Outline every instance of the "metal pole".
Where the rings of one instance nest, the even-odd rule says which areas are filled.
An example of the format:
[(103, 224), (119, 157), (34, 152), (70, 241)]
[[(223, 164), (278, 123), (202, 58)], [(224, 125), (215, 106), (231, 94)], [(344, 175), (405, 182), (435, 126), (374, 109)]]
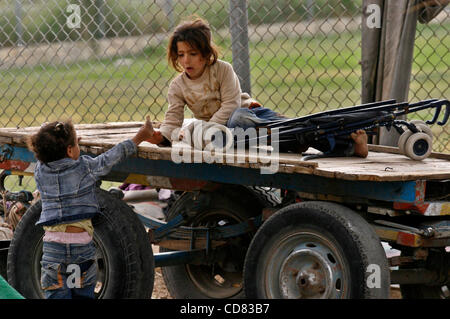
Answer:
[(105, 11), (104, 4), (105, 6), (104, 0), (96, 0), (96, 10), (97, 8), (96, 17), (96, 21), (98, 28), (96, 34), (96, 39), (100, 39), (105, 37)]
[(247, 5), (245, 0), (230, 0), (230, 27), (232, 46), (233, 67), (240, 81), (242, 91), (251, 94), (250, 71), (249, 55), (248, 32), (248, 20)]
[(314, 17), (314, 9), (313, 4), (314, 4), (313, 0), (307, 0), (307, 21), (312, 21)]
[(15, 30), (17, 37), (17, 46), (22, 46), (24, 45), (23, 38), (23, 33), (22, 14), (22, 7), (21, 2), (20, 0), (16, 0), (15, 3), (15, 9), (16, 23)]
[(174, 27), (174, 8), (173, 1), (171, 0), (165, 0), (163, 6), (166, 16), (168, 20), (168, 30), (172, 30)]

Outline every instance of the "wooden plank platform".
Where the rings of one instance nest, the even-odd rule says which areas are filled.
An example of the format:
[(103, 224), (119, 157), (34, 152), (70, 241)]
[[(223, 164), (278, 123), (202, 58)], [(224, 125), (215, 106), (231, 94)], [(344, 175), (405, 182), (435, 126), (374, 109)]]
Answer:
[[(331, 178), (350, 180), (386, 181), (431, 180), (439, 180), (450, 179), (450, 154), (432, 153), (429, 158), (422, 161), (414, 161), (399, 153), (398, 148), (373, 145), (369, 145), (369, 154), (367, 158), (352, 157), (326, 158), (303, 161), (301, 154), (282, 153), (277, 157), (279, 172), (311, 174)], [(99, 154), (114, 146), (119, 142), (132, 137), (136, 132), (143, 122), (115, 122), (113, 123), (91, 124), (81, 124), (75, 125), (79, 137), (81, 137), (80, 146), (82, 151), (94, 154)], [(225, 154), (212, 154), (223, 159), (221, 165), (226, 165), (259, 169), (266, 166), (272, 158), (246, 152), (236, 152), (227, 158)], [(26, 127), (24, 128), (0, 128), (0, 144), (9, 144), (15, 146), (25, 147), (27, 138), (37, 131), (40, 127)], [(138, 157), (154, 160), (172, 160), (174, 149), (168, 147), (162, 148), (144, 141), (138, 148)], [(195, 158), (206, 159), (211, 157), (210, 153), (197, 150), (189, 149), (191, 160)], [(306, 153), (313, 153), (318, 151), (310, 148)], [(159, 123), (154, 123), (154, 127), (159, 127)]]

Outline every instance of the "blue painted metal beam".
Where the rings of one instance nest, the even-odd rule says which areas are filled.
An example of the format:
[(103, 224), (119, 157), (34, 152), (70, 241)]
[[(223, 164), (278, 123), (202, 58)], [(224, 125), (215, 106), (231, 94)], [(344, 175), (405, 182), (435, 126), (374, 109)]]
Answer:
[[(332, 195), (347, 198), (356, 198), (377, 200), (391, 202), (402, 202), (409, 203), (416, 202), (416, 181), (389, 181), (385, 182), (367, 181), (352, 181), (318, 176), (309, 174), (289, 173), (261, 174), (259, 169), (245, 168), (218, 164), (196, 163), (177, 163), (167, 160), (152, 160), (133, 157), (113, 167), (112, 173), (104, 177), (105, 180), (122, 181), (131, 173), (152, 176), (161, 176), (186, 179), (232, 184), (266, 186), (294, 190), (307, 193), (316, 194)], [(15, 147), (10, 160), (35, 161), (33, 154), (25, 148)]]
[(392, 202), (416, 202), (416, 181), (391, 181), (387, 182), (365, 181), (353, 181), (324, 177), (308, 174), (285, 173), (267, 174), (261, 174), (259, 169), (246, 168), (216, 164), (196, 163), (187, 164), (183, 163), (177, 164), (171, 161), (158, 160), (154, 161), (137, 158), (132, 158), (114, 167), (113, 172), (133, 173), (154, 176), (161, 176), (199, 180), (211, 181), (220, 183), (265, 186), (288, 189), (315, 194), (322, 194), (339, 196), (343, 197), (364, 198)]
[(170, 252), (158, 253), (154, 255), (155, 267), (161, 267), (178, 265), (183, 264), (187, 264), (197, 262), (202, 262), (204, 263), (206, 255), (206, 250), (192, 250), (190, 251), (174, 251)]

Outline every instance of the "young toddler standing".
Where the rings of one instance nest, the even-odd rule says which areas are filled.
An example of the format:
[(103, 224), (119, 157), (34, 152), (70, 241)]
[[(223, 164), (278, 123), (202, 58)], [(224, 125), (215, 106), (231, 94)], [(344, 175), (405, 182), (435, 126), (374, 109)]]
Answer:
[[(44, 226), (45, 234), (43, 240), (43, 254), (41, 264), (41, 286), (47, 299), (94, 298), (97, 268), (95, 259), (96, 249), (92, 239), (94, 231), (91, 220), (99, 211), (94, 189), (99, 177), (107, 174), (115, 164), (136, 153), (137, 147), (140, 143), (152, 137), (153, 129), (148, 116), (146, 121), (133, 138), (120, 143), (104, 153), (94, 158), (86, 155), (80, 155), (79, 139), (71, 121), (61, 122), (53, 122), (42, 126), (39, 131), (30, 138), (29, 147), (34, 153), (37, 159), (34, 176), (42, 201), (42, 210), (40, 218), (36, 224)], [(75, 273), (80, 278), (73, 278)]]

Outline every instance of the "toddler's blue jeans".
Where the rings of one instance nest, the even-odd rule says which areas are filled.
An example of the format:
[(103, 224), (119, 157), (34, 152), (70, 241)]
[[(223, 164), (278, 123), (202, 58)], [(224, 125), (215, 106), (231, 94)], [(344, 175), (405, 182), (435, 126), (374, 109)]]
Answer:
[(43, 254), (41, 262), (41, 285), (46, 299), (69, 299), (94, 298), (94, 290), (97, 278), (97, 265), (95, 260), (96, 250), (93, 240), (87, 244), (66, 244), (44, 241), (43, 246)]

